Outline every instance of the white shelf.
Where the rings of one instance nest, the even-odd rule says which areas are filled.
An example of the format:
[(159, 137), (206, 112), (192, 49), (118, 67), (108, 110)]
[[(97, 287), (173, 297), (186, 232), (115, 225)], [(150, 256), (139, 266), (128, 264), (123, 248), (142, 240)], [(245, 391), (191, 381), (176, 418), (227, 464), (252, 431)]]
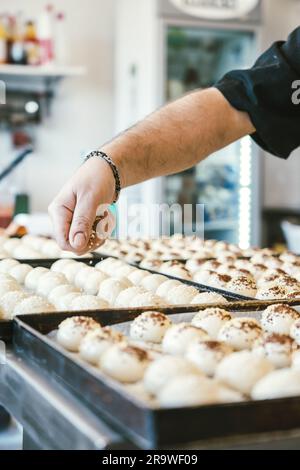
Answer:
[(22, 77), (64, 77), (83, 76), (86, 72), (86, 68), (83, 66), (67, 66), (53, 65), (41, 66), (19, 65), (15, 65), (5, 64), (0, 66), (0, 76)]

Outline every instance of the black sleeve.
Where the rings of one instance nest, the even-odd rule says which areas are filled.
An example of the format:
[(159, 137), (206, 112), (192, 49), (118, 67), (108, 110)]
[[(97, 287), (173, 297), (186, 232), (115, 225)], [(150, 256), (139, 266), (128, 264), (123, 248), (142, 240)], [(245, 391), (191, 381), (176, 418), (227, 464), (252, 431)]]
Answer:
[(267, 151), (281, 158), (287, 158), (294, 149), (300, 146), (300, 104), (297, 104), (300, 94), (296, 89), (300, 87), (300, 83), (292, 85), (295, 81), (300, 79), (300, 26), (291, 34), (286, 42), (276, 42), (264, 53), (258, 59), (252, 68), (245, 70), (237, 70), (227, 73), (215, 86), (236, 109), (248, 112), (256, 131), (252, 136), (259, 145)]

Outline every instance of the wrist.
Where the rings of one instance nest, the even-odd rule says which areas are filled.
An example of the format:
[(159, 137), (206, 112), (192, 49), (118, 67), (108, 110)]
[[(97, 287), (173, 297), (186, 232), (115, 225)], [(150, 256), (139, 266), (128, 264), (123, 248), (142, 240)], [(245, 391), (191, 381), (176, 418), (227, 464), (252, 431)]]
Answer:
[(113, 184), (110, 186), (114, 187), (114, 192), (113, 203), (116, 203), (119, 197), (121, 189), (121, 184), (119, 172), (118, 168), (115, 164), (111, 157), (101, 150), (96, 150), (87, 155), (85, 159), (85, 162), (89, 161), (90, 159), (94, 159), (103, 162), (106, 167), (109, 168), (110, 176), (111, 176), (110, 180), (113, 179)]

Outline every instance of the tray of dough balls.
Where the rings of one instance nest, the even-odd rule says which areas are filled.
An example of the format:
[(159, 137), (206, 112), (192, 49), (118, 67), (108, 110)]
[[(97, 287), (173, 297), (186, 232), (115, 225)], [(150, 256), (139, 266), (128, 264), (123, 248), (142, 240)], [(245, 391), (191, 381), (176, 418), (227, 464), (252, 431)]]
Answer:
[(11, 258), (7, 258), (0, 261), (0, 339), (9, 341), (12, 334), (12, 319), (17, 315), (23, 314), (65, 311), (98, 310), (112, 308), (132, 308), (176, 306), (181, 304), (192, 305), (228, 302), (226, 298), (218, 294), (210, 292), (203, 292), (192, 286), (186, 285), (184, 281), (170, 279), (168, 275), (153, 274), (145, 270), (131, 266), (125, 262), (114, 258), (98, 259), (75, 260), (71, 259), (61, 259), (54, 262), (48, 267), (31, 265)]
[(164, 261), (173, 260), (180, 260), (198, 259), (205, 260), (214, 258), (220, 260), (225, 258), (232, 259), (250, 257), (258, 252), (270, 255), (274, 254), (274, 251), (267, 249), (250, 248), (244, 251), (236, 245), (224, 241), (210, 240), (205, 240), (196, 236), (184, 236), (179, 233), (169, 237), (164, 236), (155, 239), (151, 238), (147, 239), (145, 238), (135, 239), (131, 238), (125, 239), (107, 239), (103, 245), (95, 251), (101, 255), (112, 256), (124, 259), (129, 262), (134, 262), (138, 263), (144, 260), (160, 260)]
[(95, 414), (101, 416), (140, 446), (148, 448), (203, 439), (300, 428), (300, 307), (270, 303), (267, 308), (260, 304), (253, 310), (238, 312), (231, 303), (231, 308), (211, 307), (193, 312), (172, 314), (168, 311), (145, 311), (141, 314), (125, 313), (118, 318), (110, 313), (74, 316), (63, 314), (47, 315), (42, 323), (39, 315), (17, 317), (14, 338), (15, 351), (50, 377), (60, 382), (83, 400)]
[(225, 256), (219, 259), (205, 260), (201, 258), (192, 258), (186, 261), (173, 260), (165, 262), (158, 260), (145, 259), (138, 265), (142, 268), (163, 274), (171, 276), (175, 279), (183, 279), (192, 285), (202, 288), (208, 288), (223, 295), (233, 295), (237, 298), (264, 300), (300, 299), (300, 257), (288, 252), (284, 253), (278, 257), (270, 254), (267, 250), (261, 250), (248, 259), (235, 258), (231, 256)]
[(82, 256), (77, 256), (76, 254), (66, 251), (61, 250), (56, 241), (45, 237), (29, 235), (25, 235), (20, 238), (16, 237), (0, 236), (0, 259), (13, 258), (24, 262), (28, 262), (32, 265), (43, 265), (44, 267), (48, 267), (56, 260), (63, 258), (70, 258), (84, 260), (93, 258), (93, 254), (89, 253)]

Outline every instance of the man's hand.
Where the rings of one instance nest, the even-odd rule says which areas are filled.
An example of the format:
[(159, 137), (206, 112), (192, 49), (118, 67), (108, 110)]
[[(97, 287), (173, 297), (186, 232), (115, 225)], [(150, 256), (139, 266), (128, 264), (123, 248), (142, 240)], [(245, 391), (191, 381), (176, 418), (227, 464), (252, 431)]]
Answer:
[(74, 251), (78, 254), (82, 254), (101, 245), (101, 241), (96, 238), (91, 246), (89, 243), (92, 227), (94, 223), (97, 209), (100, 204), (109, 204), (113, 201), (115, 193), (115, 181), (111, 170), (108, 164), (98, 158), (94, 157), (83, 164), (61, 190), (49, 207), (49, 211), (53, 224), (55, 237), (60, 247), (64, 250)]

